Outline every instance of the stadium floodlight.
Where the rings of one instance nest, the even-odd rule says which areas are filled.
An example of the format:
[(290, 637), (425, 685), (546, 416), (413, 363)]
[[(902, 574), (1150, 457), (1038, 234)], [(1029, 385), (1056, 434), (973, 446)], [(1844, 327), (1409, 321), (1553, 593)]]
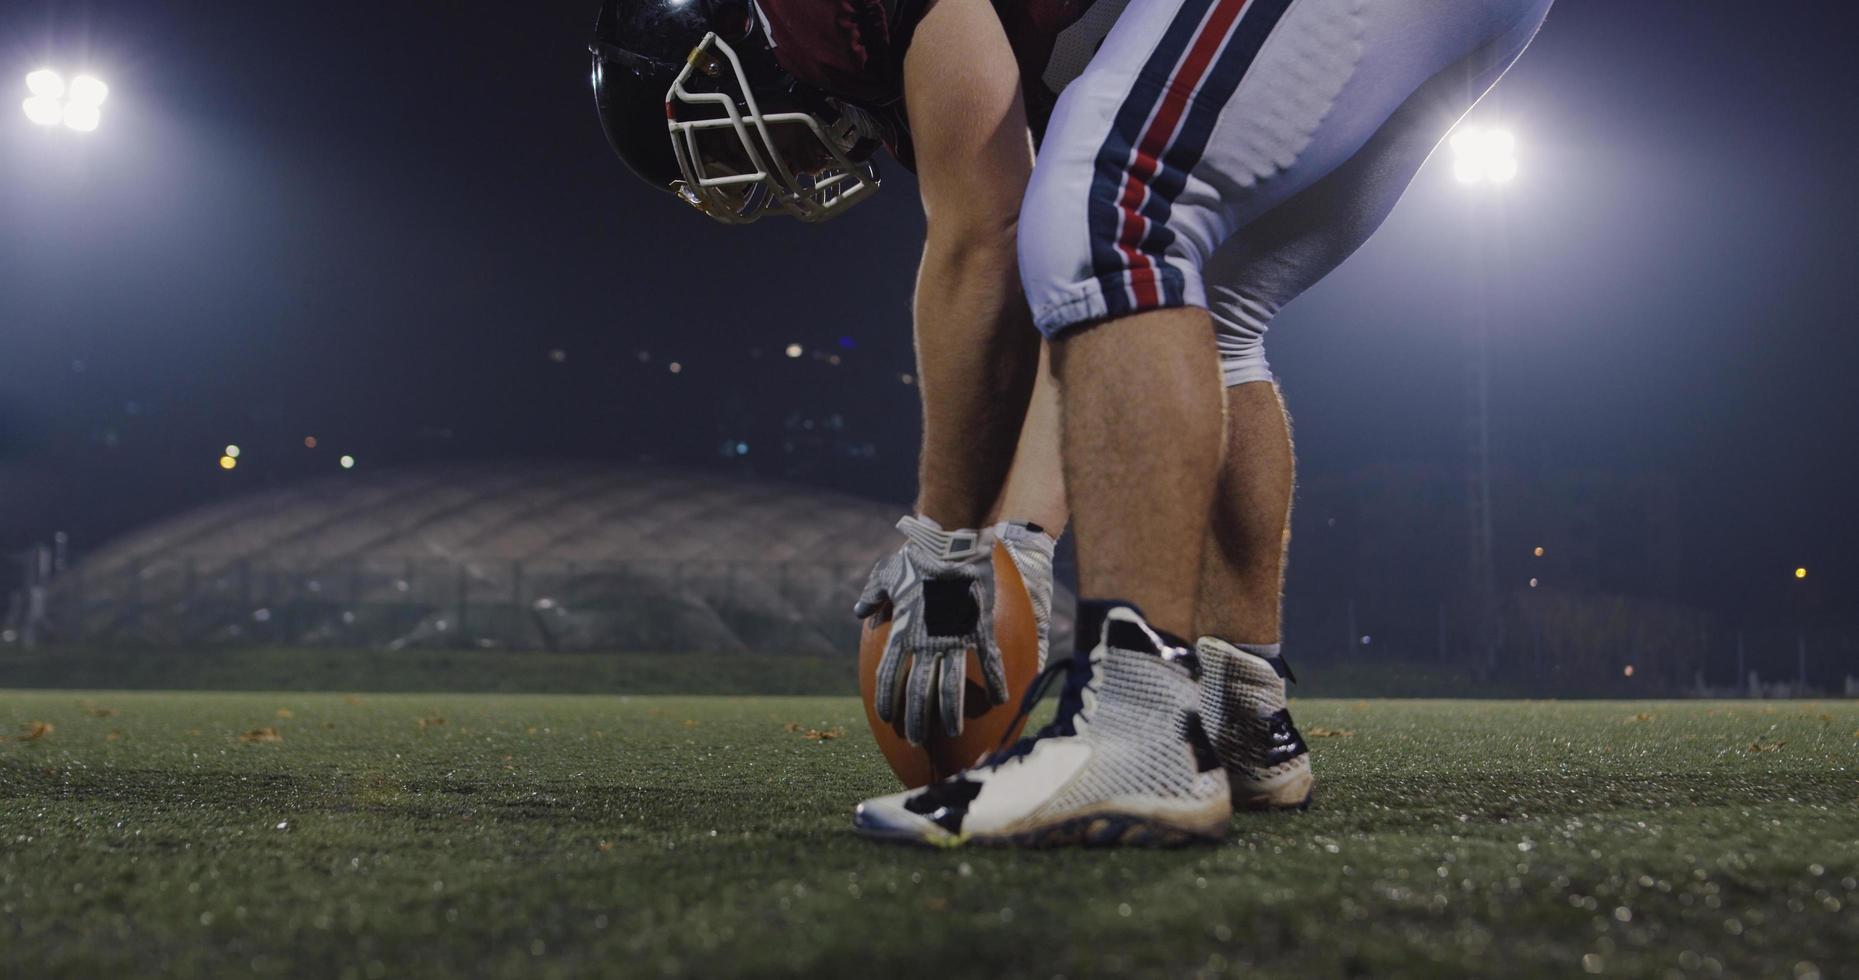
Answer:
[(1462, 127), (1453, 133), (1449, 142), (1455, 158), (1453, 170), (1455, 178), (1461, 183), (1469, 185), (1486, 184), (1507, 184), (1516, 177), (1519, 169), (1515, 154), (1516, 142), (1514, 135), (1506, 129), (1483, 129), (1475, 127)]
[(48, 127), (61, 125), (73, 131), (90, 132), (98, 128), (101, 120), (101, 107), (109, 95), (108, 85), (93, 76), (81, 75), (67, 82), (61, 74), (48, 68), (34, 71), (25, 77), (29, 94), (22, 104), (26, 117), (35, 124)]

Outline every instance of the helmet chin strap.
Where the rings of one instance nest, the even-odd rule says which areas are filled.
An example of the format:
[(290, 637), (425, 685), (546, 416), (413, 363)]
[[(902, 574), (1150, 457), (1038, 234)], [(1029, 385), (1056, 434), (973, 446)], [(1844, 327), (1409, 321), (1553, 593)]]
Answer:
[[(732, 224), (749, 223), (775, 209), (805, 221), (826, 221), (874, 193), (880, 184), (873, 165), (857, 161), (852, 156), (863, 144), (864, 128), (856, 117), (845, 113), (831, 132), (814, 116), (804, 112), (763, 114), (736, 52), (712, 31), (694, 48), (666, 94), (668, 129), (683, 180), (674, 183), (673, 190), (682, 199), (717, 220)], [(797, 174), (785, 159), (773, 135), (774, 126), (804, 126), (835, 163), (821, 175)], [(754, 171), (711, 176), (714, 165), (704, 156), (697, 134), (717, 130), (732, 131)], [(692, 92), (686, 84), (697, 72), (713, 78), (721, 76), (723, 62), (728, 64), (747, 111), (745, 115), (729, 92)], [(677, 118), (680, 104), (722, 111), (720, 115), (688, 122)]]

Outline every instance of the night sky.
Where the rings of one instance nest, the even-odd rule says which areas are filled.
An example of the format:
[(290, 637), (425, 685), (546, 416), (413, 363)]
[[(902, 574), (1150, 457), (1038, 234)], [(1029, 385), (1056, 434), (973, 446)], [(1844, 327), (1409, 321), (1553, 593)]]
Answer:
[[(428, 460), (653, 459), (734, 468), (907, 502), (917, 433), (907, 306), (922, 225), (910, 177), (887, 160), (885, 193), (831, 225), (717, 226), (633, 179), (607, 149), (592, 110), (585, 47), (598, 2), (12, 2), (1, 8), (0, 149), (0, 549), (68, 532), (79, 549), (194, 502), (334, 472), (344, 452), (366, 469)], [(1523, 474), (1581, 470), (1670, 473), (1682, 483), (1686, 598), (1722, 609), (1776, 602), (1800, 564), (1830, 604), (1859, 590), (1859, 524), (1851, 516), (1859, 427), (1859, 211), (1854, 16), (1841, 5), (1799, 1), (1759, 7), (1719, 0), (1561, 0), (1536, 44), (1474, 117), (1516, 130), (1523, 174), (1502, 192), (1465, 190), (1435, 158), (1379, 235), (1339, 273), (1281, 315), (1269, 347), (1292, 409), (1307, 480), (1389, 462), (1458, 466), (1464, 458), (1467, 327), (1482, 317), (1491, 332), (1498, 463)], [(95, 71), (113, 87), (99, 131), (84, 135), (32, 127), (17, 108), (26, 72), (45, 65)], [(229, 442), (244, 448), (239, 470), (222, 473), (217, 457)]]

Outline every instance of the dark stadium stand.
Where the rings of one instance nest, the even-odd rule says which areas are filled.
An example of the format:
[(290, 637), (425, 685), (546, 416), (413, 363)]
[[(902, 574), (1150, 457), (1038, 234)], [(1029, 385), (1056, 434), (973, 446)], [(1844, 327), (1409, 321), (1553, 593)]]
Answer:
[(824, 654), (854, 650), (857, 626), (849, 611), (871, 562), (898, 541), (891, 525), (902, 508), (792, 485), (648, 465), (506, 463), (358, 472), (204, 506), (123, 537), (78, 562), (51, 590), (50, 638), (65, 642), (175, 646), (208, 644), (373, 647), (437, 646), (494, 649), (580, 649)]

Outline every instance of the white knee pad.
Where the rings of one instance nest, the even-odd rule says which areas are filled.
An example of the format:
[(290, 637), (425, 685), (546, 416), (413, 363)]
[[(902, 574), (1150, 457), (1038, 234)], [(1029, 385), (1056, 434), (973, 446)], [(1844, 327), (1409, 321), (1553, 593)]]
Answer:
[(1212, 317), (1224, 383), (1229, 388), (1252, 382), (1269, 382), (1274, 380), (1265, 354), (1264, 337), (1278, 309), (1277, 304), (1249, 295), (1235, 288), (1210, 284), (1208, 288), (1209, 309)]

